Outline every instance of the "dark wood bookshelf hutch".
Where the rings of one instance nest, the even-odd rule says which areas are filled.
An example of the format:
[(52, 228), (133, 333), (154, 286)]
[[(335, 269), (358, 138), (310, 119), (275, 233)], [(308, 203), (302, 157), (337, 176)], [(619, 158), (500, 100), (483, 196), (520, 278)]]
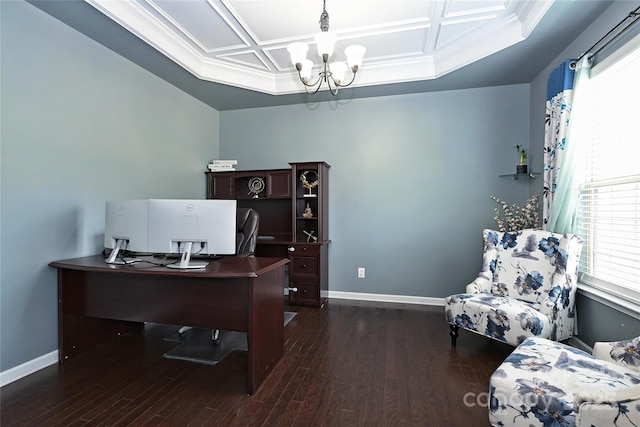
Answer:
[(238, 207), (251, 208), (260, 214), (259, 233), (256, 251), (256, 256), (267, 256), (284, 257), (289, 259), (289, 300), (290, 304), (323, 307), (328, 297), (328, 246), (330, 242), (328, 235), (328, 173), (330, 165), (325, 162), (306, 162), (302, 163), (290, 163), (291, 169), (278, 169), (212, 172), (206, 172), (207, 184), (207, 199), (237, 199)]

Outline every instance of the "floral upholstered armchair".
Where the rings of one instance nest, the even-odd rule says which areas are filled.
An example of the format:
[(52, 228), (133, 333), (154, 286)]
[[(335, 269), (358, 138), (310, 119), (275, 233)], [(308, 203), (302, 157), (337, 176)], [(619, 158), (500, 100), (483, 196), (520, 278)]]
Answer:
[(573, 426), (582, 427), (613, 427), (640, 426), (640, 337), (620, 342), (600, 342), (595, 344), (592, 355), (566, 345), (537, 337), (530, 337), (517, 347), (494, 372), (490, 380), (489, 419), (492, 426), (555, 427)]
[(450, 324), (452, 345), (455, 346), (459, 327), (517, 346), (529, 336), (537, 336), (557, 341), (566, 340), (572, 336), (574, 323), (574, 307), (578, 268), (583, 239), (571, 234), (562, 235), (540, 230), (530, 229), (508, 232), (485, 229), (483, 233), (484, 247), (482, 268), (476, 279), (466, 287), (466, 293), (452, 295), (445, 298), (445, 320)]

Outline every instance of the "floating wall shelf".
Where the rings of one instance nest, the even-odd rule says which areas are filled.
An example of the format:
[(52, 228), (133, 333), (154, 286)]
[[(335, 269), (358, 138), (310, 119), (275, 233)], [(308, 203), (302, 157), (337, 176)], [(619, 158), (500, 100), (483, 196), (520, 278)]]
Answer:
[(539, 173), (535, 172), (530, 172), (528, 173), (523, 173), (503, 174), (498, 176), (501, 177), (511, 177), (515, 180), (519, 179), (519, 177), (523, 176), (528, 176), (529, 179), (535, 179)]

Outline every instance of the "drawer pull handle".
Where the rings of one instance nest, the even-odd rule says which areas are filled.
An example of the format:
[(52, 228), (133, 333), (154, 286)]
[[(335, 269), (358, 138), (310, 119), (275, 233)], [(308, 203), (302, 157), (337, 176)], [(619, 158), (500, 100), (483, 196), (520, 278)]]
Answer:
[(289, 287), (288, 290), (293, 292), (297, 292), (298, 290), (298, 288), (296, 287)]
[(290, 252), (294, 252), (295, 251), (295, 247), (288, 247), (288, 251)]
[(305, 264), (302, 265), (303, 268), (307, 268), (307, 265)]

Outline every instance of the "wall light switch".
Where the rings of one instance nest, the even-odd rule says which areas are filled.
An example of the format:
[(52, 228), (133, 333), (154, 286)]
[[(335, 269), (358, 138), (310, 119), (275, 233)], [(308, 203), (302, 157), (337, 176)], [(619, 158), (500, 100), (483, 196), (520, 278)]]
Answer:
[(357, 277), (360, 278), (365, 278), (365, 268), (361, 267), (360, 266), (357, 270)]

